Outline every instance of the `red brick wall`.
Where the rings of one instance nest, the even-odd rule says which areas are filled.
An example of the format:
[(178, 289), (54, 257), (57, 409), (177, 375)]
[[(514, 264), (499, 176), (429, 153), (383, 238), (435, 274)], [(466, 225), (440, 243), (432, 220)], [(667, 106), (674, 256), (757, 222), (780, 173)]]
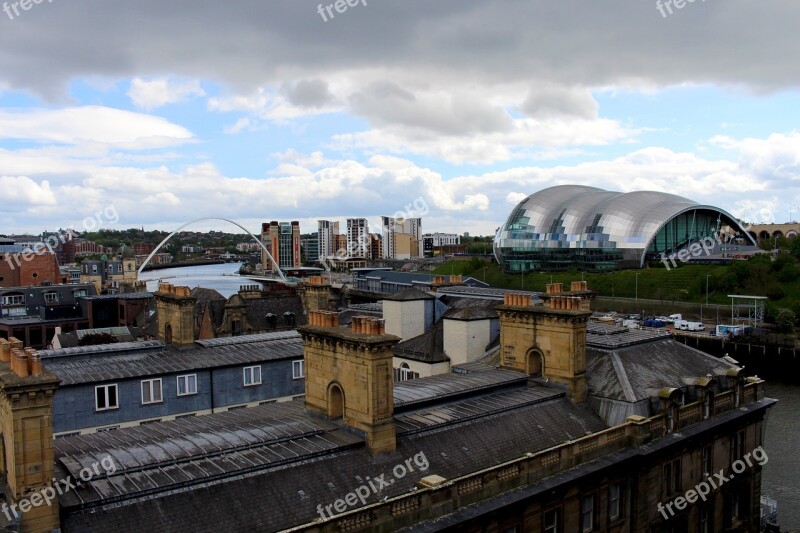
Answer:
[[(43, 281), (48, 281), (53, 284), (57, 284), (61, 282), (61, 277), (56, 256), (50, 253), (45, 253), (41, 254), (29, 254), (20, 258), (19, 275), (19, 286), (37, 285), (41, 285)], [(30, 260), (25, 260), (26, 256)]]
[(0, 255), (0, 287), (15, 287), (19, 286), (19, 270), (16, 266), (16, 257), (11, 254)]

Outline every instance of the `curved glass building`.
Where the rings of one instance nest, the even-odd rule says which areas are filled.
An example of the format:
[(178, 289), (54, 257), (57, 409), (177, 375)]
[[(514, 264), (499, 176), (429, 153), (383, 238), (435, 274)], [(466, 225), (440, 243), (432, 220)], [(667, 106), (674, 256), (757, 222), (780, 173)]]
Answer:
[(748, 245), (756, 244), (733, 216), (721, 209), (707, 205), (702, 205), (681, 196), (652, 191), (623, 193), (576, 185), (549, 187), (529, 196), (516, 206), (506, 221), (498, 230), (494, 240), (494, 255), (505, 272), (572, 269), (607, 270), (642, 267), (647, 261), (663, 259), (709, 236), (719, 244), (735, 239)]

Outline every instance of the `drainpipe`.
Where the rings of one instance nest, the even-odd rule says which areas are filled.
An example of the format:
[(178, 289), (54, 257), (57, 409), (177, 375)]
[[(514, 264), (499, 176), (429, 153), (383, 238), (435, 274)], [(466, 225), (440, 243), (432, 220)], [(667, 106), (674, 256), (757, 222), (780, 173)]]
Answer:
[(214, 399), (214, 379), (213, 381), (214, 369), (212, 368), (208, 370), (210, 370), (210, 393), (211, 407), (211, 411), (212, 415), (215, 411), (214, 410), (215, 406)]

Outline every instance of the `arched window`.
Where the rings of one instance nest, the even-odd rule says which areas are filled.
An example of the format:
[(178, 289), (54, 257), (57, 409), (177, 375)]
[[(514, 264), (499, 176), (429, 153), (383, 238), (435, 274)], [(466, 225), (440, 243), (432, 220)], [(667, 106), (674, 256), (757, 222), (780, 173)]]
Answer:
[(337, 383), (330, 384), (328, 395), (328, 416), (332, 418), (342, 418), (345, 410), (345, 400), (343, 392), (341, 388)]

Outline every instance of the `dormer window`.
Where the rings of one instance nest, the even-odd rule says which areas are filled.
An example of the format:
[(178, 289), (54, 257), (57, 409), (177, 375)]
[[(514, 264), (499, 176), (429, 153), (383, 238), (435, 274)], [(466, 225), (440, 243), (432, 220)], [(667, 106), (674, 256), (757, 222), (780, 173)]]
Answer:
[(713, 399), (713, 391), (710, 387), (704, 391), (703, 400), (703, 419), (707, 419), (711, 416), (711, 412)]

